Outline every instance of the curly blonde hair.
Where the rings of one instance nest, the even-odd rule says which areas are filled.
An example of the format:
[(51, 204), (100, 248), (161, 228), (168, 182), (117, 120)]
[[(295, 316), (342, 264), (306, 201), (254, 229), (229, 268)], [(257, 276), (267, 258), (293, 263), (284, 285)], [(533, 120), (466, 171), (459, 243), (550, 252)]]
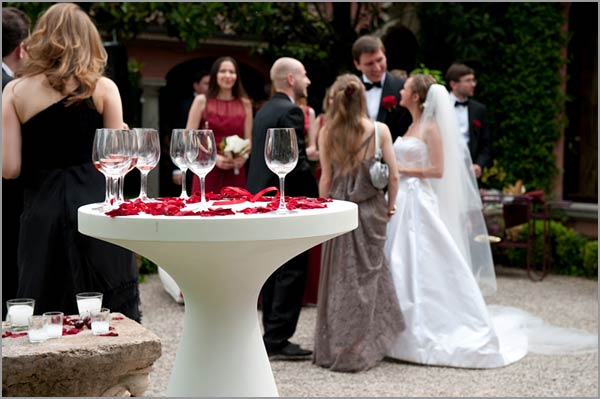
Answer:
[(332, 160), (337, 162), (343, 170), (353, 170), (360, 162), (358, 155), (361, 144), (361, 138), (364, 132), (362, 122), (367, 113), (365, 94), (364, 86), (358, 77), (352, 74), (343, 74), (338, 77), (330, 89), (334, 99), (332, 104), (327, 108), (327, 123), (326, 128), (328, 132), (325, 146)]
[(64, 94), (67, 82), (73, 77), (78, 86), (68, 101), (68, 105), (82, 101), (92, 96), (98, 81), (103, 74), (108, 58), (99, 33), (96, 27), (90, 18), (78, 5), (70, 3), (60, 3), (52, 6), (40, 17), (31, 36), (24, 43), (28, 58), (21, 72), (21, 76), (30, 76), (40, 74), (44, 74), (52, 88)]

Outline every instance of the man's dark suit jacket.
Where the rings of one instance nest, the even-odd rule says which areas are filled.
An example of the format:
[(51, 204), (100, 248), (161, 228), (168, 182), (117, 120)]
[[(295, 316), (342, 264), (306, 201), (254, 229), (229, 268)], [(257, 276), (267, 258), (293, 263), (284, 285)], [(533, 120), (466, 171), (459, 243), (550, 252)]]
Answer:
[(247, 178), (247, 188), (252, 194), (270, 186), (279, 187), (279, 178), (267, 167), (264, 157), (265, 142), (267, 129), (272, 128), (294, 128), (296, 133), (299, 151), (298, 165), (285, 177), (285, 195), (296, 196), (300, 195), (314, 197), (318, 197), (318, 189), (307, 159), (305, 148), (304, 115), (301, 109), (293, 103), (285, 93), (277, 92), (257, 113), (254, 119), (252, 134), (252, 147)]
[(412, 119), (407, 109), (397, 105), (392, 109), (388, 111), (381, 103), (384, 97), (392, 95), (396, 98), (398, 104), (400, 100), (400, 91), (404, 85), (405, 80), (386, 72), (385, 80), (382, 89), (382, 96), (380, 100), (380, 104), (379, 111), (377, 117), (377, 121), (384, 123), (389, 127), (394, 142), (398, 136), (403, 136), (412, 122)]
[(487, 113), (485, 105), (472, 99), (469, 99), (468, 106), (469, 134), (469, 142), (468, 144), (472, 162), (482, 167), (490, 166), (491, 162), (491, 140), (489, 127), (487, 119)]
[[(11, 299), (16, 297), (18, 277), (17, 264), (17, 257), (18, 239), (20, 227), (20, 218), (23, 208), (23, 191), (21, 179), (6, 179), (2, 178), (2, 222), (3, 226), (2, 243), (2, 316), (5, 320), (6, 312), (6, 300)], [(2, 89), (13, 79), (2, 68)]]

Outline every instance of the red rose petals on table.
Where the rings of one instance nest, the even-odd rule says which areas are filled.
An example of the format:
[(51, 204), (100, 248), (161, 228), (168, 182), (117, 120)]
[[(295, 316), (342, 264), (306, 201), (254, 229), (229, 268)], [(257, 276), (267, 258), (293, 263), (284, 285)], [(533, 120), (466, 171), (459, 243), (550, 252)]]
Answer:
[[(196, 211), (184, 210), (186, 204), (192, 204), (200, 201), (200, 195), (193, 195), (186, 201), (180, 198), (159, 198), (154, 202), (143, 202), (139, 199), (134, 201), (126, 201), (120, 204), (118, 208), (104, 213), (110, 217), (136, 215), (143, 213), (152, 215), (173, 216), (200, 216), (205, 217), (234, 215), (239, 213), (244, 214), (256, 214), (272, 212), (278, 209), (279, 199), (279, 190), (275, 187), (268, 187), (253, 195), (245, 189), (237, 187), (224, 187), (219, 194), (210, 193), (206, 194), (207, 199), (213, 201), (212, 208)], [(324, 198), (292, 197), (286, 196), (286, 206), (288, 210), (302, 209), (319, 209), (327, 207), (326, 203), (333, 200)], [(265, 206), (250, 207), (235, 211), (229, 208), (223, 208), (219, 206), (242, 204), (246, 202), (254, 203), (259, 202), (266, 202)], [(273, 191), (276, 196), (264, 196)]]

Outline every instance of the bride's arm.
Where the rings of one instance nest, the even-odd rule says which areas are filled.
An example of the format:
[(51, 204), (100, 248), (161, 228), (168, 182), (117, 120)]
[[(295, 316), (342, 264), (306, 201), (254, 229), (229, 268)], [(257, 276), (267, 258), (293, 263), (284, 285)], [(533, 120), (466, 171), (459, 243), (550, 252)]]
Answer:
[[(392, 137), (388, 127), (384, 124), (379, 124), (382, 154), (384, 160), (387, 165), (396, 165), (397, 163), (393, 148)], [(398, 189), (399, 175), (398, 171), (394, 168), (390, 168), (388, 184), (388, 216), (394, 215), (395, 209), (395, 201)]]
[(398, 170), (401, 175), (412, 176), (422, 178), (441, 178), (443, 174), (443, 152), (441, 139), (439, 130), (436, 124), (431, 124), (428, 129), (425, 135), (425, 140), (427, 144), (430, 158), (430, 165), (422, 167), (423, 168), (406, 167), (399, 165)]

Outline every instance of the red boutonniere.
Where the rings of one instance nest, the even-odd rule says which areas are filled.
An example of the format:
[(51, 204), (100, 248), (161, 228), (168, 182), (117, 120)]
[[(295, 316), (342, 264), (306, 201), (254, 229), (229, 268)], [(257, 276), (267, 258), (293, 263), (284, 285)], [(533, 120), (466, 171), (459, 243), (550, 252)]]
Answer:
[(396, 107), (398, 103), (394, 95), (391, 95), (383, 97), (381, 105), (389, 112), (390, 111)]
[(474, 127), (478, 129), (480, 129), (482, 126), (482, 124), (480, 120), (476, 119), (474, 119), (473, 122)]

